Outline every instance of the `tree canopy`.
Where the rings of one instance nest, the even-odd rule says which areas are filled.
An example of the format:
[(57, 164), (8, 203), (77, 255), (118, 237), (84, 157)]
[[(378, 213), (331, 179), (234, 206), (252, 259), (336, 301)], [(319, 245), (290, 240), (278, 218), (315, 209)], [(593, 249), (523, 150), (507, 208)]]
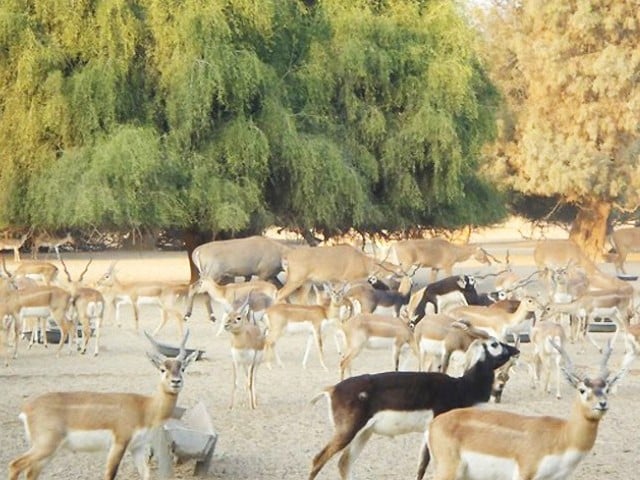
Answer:
[(0, 224), (60, 229), (96, 226), (120, 229), (166, 227), (230, 233), (257, 232), (271, 223), (300, 230), (312, 229), (331, 234), (353, 227), (364, 231), (489, 223), (504, 216), (501, 198), (478, 173), (480, 148), (495, 135), (495, 114), (499, 98), (476, 51), (476, 34), (457, 2), (408, 0), (303, 2), (298, 0), (6, 0), (0, 7)]
[(634, 3), (609, 0), (554, 1), (528, 0), (522, 2), (496, 1), (482, 22), (487, 38), (492, 77), (504, 92), (508, 107), (500, 117), (500, 133), (498, 141), (488, 153), (490, 170), (496, 179), (523, 193), (551, 197), (556, 196), (580, 208), (570, 235), (593, 253), (600, 251), (604, 243), (606, 220), (612, 208), (635, 210), (640, 202), (640, 132), (639, 128), (640, 91), (638, 87), (640, 71), (640, 12)]

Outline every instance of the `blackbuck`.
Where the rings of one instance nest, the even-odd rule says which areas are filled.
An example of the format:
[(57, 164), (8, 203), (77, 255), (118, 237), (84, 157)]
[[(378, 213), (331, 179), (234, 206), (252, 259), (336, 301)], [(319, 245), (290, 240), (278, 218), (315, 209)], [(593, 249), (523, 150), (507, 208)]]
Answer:
[(412, 326), (415, 326), (424, 316), (427, 311), (427, 304), (433, 305), (433, 313), (442, 313), (444, 305), (452, 303), (456, 305), (473, 304), (477, 304), (479, 295), (476, 289), (476, 281), (473, 276), (465, 275), (455, 275), (431, 283), (426, 287), (413, 293), (409, 303), (409, 313), (412, 319)]
[(283, 256), (292, 248), (278, 241), (261, 236), (250, 236), (252, 237), (209, 242), (196, 247), (192, 253), (192, 259), (201, 277), (209, 276), (217, 283), (224, 283), (233, 282), (236, 277), (244, 277), (247, 282), (254, 276), (281, 286), (277, 275), (283, 271), (282, 262)]
[(552, 271), (572, 265), (582, 267), (588, 274), (598, 269), (593, 262), (574, 241), (561, 239), (539, 240), (533, 250), (533, 257), (538, 271), (543, 272), (548, 280)]
[(486, 331), (489, 334), (504, 341), (509, 333), (516, 327), (523, 323), (531, 312), (542, 311), (542, 307), (533, 297), (525, 297), (520, 302), (517, 308), (513, 313), (497, 308), (473, 305), (455, 308), (448, 313), (456, 319), (463, 319), (468, 320), (475, 328)]
[(115, 311), (115, 320), (117, 325), (121, 327), (120, 314), (120, 306), (127, 304), (131, 305), (133, 309), (134, 326), (137, 333), (139, 326), (139, 306), (144, 305), (155, 305), (161, 310), (161, 320), (153, 334), (157, 334), (166, 323), (169, 315), (175, 318), (181, 337), (183, 333), (183, 315), (176, 306), (176, 301), (186, 296), (188, 289), (188, 285), (160, 282), (135, 282), (123, 283), (117, 277), (115, 271), (115, 262), (113, 262), (97, 283), (98, 288), (102, 293), (106, 301)]
[(47, 248), (47, 252), (51, 252), (52, 248), (54, 250), (57, 256), (59, 256), (59, 251), (61, 246), (69, 244), (75, 247), (76, 243), (70, 232), (63, 236), (58, 236), (52, 235), (47, 232), (42, 232), (34, 236), (32, 250), (32, 258), (36, 259), (41, 248)]
[(58, 267), (51, 263), (39, 261), (22, 261), (13, 272), (12, 276), (17, 280), (19, 278), (27, 278), (32, 279), (41, 284), (48, 285), (55, 284), (58, 273)]
[(550, 378), (552, 367), (552, 363), (555, 363), (555, 372), (556, 398), (561, 399), (560, 382), (560, 373), (562, 358), (561, 352), (554, 345), (565, 348), (566, 344), (566, 337), (564, 329), (560, 324), (550, 320), (543, 320), (536, 323), (532, 328), (530, 334), (530, 340), (533, 346), (533, 356), (530, 370), (532, 379), (532, 385), (534, 388), (540, 386), (546, 393), (550, 393)]
[(482, 264), (491, 265), (491, 260), (499, 261), (479, 245), (457, 245), (441, 238), (433, 238), (431, 239), (415, 239), (398, 241), (390, 247), (390, 259), (396, 261), (405, 270), (415, 266), (431, 268), (431, 282), (436, 281), (439, 270), (443, 270), (446, 276), (451, 276), (453, 267), (457, 263), (465, 261), (472, 258)]
[(421, 322), (417, 324), (414, 330), (414, 335), (419, 351), (419, 371), (438, 371), (447, 373), (452, 355), (456, 352), (465, 353), (470, 346), (476, 339), (486, 337), (486, 332), (476, 330), (467, 320), (456, 321), (453, 317), (446, 314), (427, 314)]
[[(184, 384), (184, 372), (197, 355), (197, 350), (187, 357), (185, 346), (188, 336), (188, 331), (181, 342), (179, 355), (175, 358), (168, 358), (154, 350), (146, 355), (162, 374), (155, 393), (150, 396), (132, 393), (90, 392), (83, 391), (71, 392), (48, 392), (27, 400), (20, 415), (32, 448), (9, 463), (9, 480), (17, 480), (22, 471), (26, 471), (27, 478), (34, 480), (38, 478), (43, 468), (51, 457), (63, 446), (73, 451), (85, 451), (108, 450), (104, 480), (111, 480), (115, 478), (123, 456), (128, 449), (131, 453), (140, 476), (145, 479), (150, 479), (149, 453), (152, 431), (171, 417)], [(147, 334), (150, 341), (155, 344), (154, 338)]]
[(100, 335), (105, 309), (105, 301), (101, 292), (95, 289), (83, 285), (83, 278), (92, 262), (92, 259), (90, 259), (76, 281), (73, 280), (63, 259), (58, 254), (58, 258), (62, 265), (68, 281), (68, 289), (72, 296), (79, 323), (82, 327), (83, 338), (79, 349), (82, 354), (86, 354), (85, 353), (94, 328), (95, 332), (95, 342), (94, 357), (99, 354)]
[(183, 319), (187, 320), (191, 317), (192, 313), (195, 296), (204, 293), (208, 295), (210, 302), (205, 303), (211, 321), (217, 321), (213, 312), (212, 303), (217, 303), (221, 306), (225, 314), (232, 310), (234, 302), (244, 302), (251, 292), (253, 298), (257, 298), (261, 294), (272, 299), (276, 298), (277, 288), (273, 283), (261, 280), (252, 280), (243, 282), (223, 284), (218, 283), (208, 274), (204, 274), (199, 280), (191, 284), (188, 292), (186, 312)]
[(231, 410), (234, 406), (235, 394), (238, 384), (238, 370), (243, 369), (244, 371), (249, 398), (249, 405), (251, 409), (257, 408), (256, 380), (257, 370), (263, 359), (265, 344), (265, 335), (261, 328), (253, 322), (250, 316), (249, 299), (237, 310), (229, 313), (224, 324), (224, 329), (231, 334), (232, 377), (233, 382), (230, 405)]
[(405, 275), (402, 279), (397, 290), (391, 289), (382, 290), (384, 289), (375, 288), (369, 281), (355, 284), (347, 284), (347, 290), (345, 297), (351, 300), (357, 300), (361, 306), (362, 312), (369, 313), (391, 313), (399, 317), (401, 308), (409, 303), (411, 290), (411, 278)]
[(340, 324), (346, 340), (346, 350), (340, 361), (340, 378), (344, 379), (346, 371), (351, 376), (351, 362), (365, 349), (391, 349), (392, 355), (392, 364), (395, 371), (399, 369), (400, 356), (404, 347), (407, 346), (418, 358), (418, 352), (412, 330), (408, 325), (407, 318), (400, 318), (390, 315), (386, 315), (366, 313), (361, 313), (351, 316)]
[[(73, 311), (74, 307), (72, 294), (57, 286), (43, 286), (37, 285), (19, 289), (15, 286), (6, 288), (0, 293), (0, 320), (10, 316), (21, 327), (24, 323), (24, 317), (38, 317), (47, 321), (51, 319), (56, 323), (60, 331), (60, 339), (57, 353), (59, 354), (67, 338), (71, 349), (72, 341), (71, 336), (75, 337), (76, 332), (73, 326)], [(34, 344), (36, 336), (36, 328), (33, 329), (30, 341), (29, 348)], [(46, 330), (43, 335), (45, 347), (47, 344)]]
[[(17, 318), (10, 316), (5, 316), (0, 319), (0, 350), (5, 358), (5, 366), (9, 366), (9, 359), (10, 355), (13, 359), (17, 358), (20, 330), (20, 323)], [(13, 353), (9, 354), (6, 345), (11, 336), (13, 343)]]
[(400, 268), (383, 260), (378, 260), (349, 245), (337, 245), (328, 247), (303, 247), (290, 250), (284, 257), (283, 263), (287, 276), (285, 285), (278, 291), (277, 300), (284, 300), (300, 287), (312, 284), (321, 284), (327, 282), (351, 282), (364, 281), (372, 275), (376, 275), (383, 271), (399, 274), (403, 273)]
[(624, 267), (624, 264), (629, 253), (640, 251), (640, 227), (630, 227), (628, 228), (621, 228), (614, 231), (610, 236), (610, 241), (615, 251), (614, 263), (617, 272), (627, 273)]
[[(336, 453), (343, 452), (337, 464), (342, 480), (350, 478), (352, 467), (367, 442), (374, 433), (391, 437), (412, 432), (425, 432), (431, 419), (449, 410), (488, 401), (494, 379), (494, 370), (518, 353), (517, 349), (491, 338), (474, 343), (469, 350), (471, 366), (462, 377), (453, 377), (437, 372), (388, 372), (351, 377), (327, 388), (313, 399), (313, 404), (325, 395), (329, 399), (330, 419), (334, 427), (334, 434), (327, 444), (313, 459), (309, 480), (313, 480), (325, 465)], [(429, 461), (429, 453), (425, 444), (422, 450), (419, 478), (423, 475)]]
[(301, 366), (305, 369), (313, 340), (315, 340), (321, 366), (327, 370), (324, 360), (323, 345), (323, 330), (331, 323), (338, 324), (341, 318), (343, 305), (340, 290), (335, 290), (328, 284), (324, 284), (323, 288), (329, 295), (329, 302), (325, 303), (318, 290), (316, 290), (318, 305), (300, 305), (285, 303), (276, 303), (266, 309), (262, 319), (267, 327), (267, 333), (265, 345), (266, 357), (270, 365), (271, 359), (274, 355), (278, 365), (283, 366), (282, 361), (276, 349), (276, 344), (284, 333), (308, 332), (308, 339)]
[(19, 251), (29, 236), (29, 233), (25, 233), (18, 238), (0, 238), (0, 252), (7, 250), (12, 250), (14, 254), (14, 262), (20, 262), (21, 260)]
[(453, 410), (435, 418), (431, 424), (428, 436), (428, 444), (435, 463), (435, 480), (457, 480), (461, 479), (488, 480), (526, 479), (553, 480), (568, 478), (582, 460), (593, 447), (597, 436), (599, 423), (609, 408), (608, 393), (611, 388), (622, 376), (628, 367), (626, 361), (616, 375), (611, 376), (606, 366), (611, 350), (610, 345), (600, 365), (600, 372), (592, 378), (577, 373), (565, 351), (558, 346), (565, 360), (563, 370), (568, 381), (578, 391), (569, 419), (564, 419), (547, 416), (526, 416), (504, 411), (473, 407)]
[(617, 290), (612, 291), (604, 290), (594, 290), (586, 293), (568, 303), (551, 304), (546, 307), (547, 313), (552, 316), (560, 314), (567, 314), (576, 319), (568, 335), (572, 341), (587, 339), (600, 351), (602, 350), (590, 333), (589, 326), (597, 317), (604, 318), (610, 318), (616, 325), (615, 338), (620, 330), (624, 330), (627, 326), (633, 310), (632, 306), (633, 298), (625, 293), (621, 293)]

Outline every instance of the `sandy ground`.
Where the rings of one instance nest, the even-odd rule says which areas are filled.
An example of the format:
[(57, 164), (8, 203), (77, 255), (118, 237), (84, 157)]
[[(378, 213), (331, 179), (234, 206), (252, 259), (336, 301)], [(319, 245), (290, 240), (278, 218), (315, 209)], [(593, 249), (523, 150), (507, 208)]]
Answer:
[[(326, 359), (330, 371), (323, 371), (313, 351), (306, 371), (300, 365), (306, 337), (301, 335), (285, 336), (278, 345), (286, 368), (261, 368), (258, 373), (258, 410), (252, 411), (247, 407), (244, 392), (240, 390), (236, 408), (228, 410), (231, 385), (231, 362), (227, 333), (216, 337), (217, 326), (206, 320), (203, 306), (199, 303), (188, 325), (191, 332), (189, 346), (206, 350), (205, 358), (189, 367), (178, 405), (187, 406), (203, 401), (220, 435), (209, 479), (306, 479), (312, 457), (323, 447), (332, 434), (325, 399), (312, 406), (308, 401), (324, 387), (338, 381), (338, 356), (331, 337), (326, 340)], [(120, 329), (108, 318), (103, 329), (101, 354), (97, 357), (63, 353), (58, 359), (52, 347), (46, 349), (39, 345), (28, 351), (21, 342), (19, 357), (7, 367), (0, 367), (0, 463), (4, 469), (11, 459), (27, 449), (22, 427), (17, 417), (24, 399), (32, 395), (55, 390), (83, 390), (152, 393), (159, 376), (143, 353), (150, 348), (142, 333), (134, 333), (130, 307), (125, 307), (125, 323)], [(634, 414), (640, 394), (640, 365), (636, 365), (610, 400), (611, 408), (602, 422), (596, 444), (572, 477), (576, 479), (637, 479), (638, 435), (640, 416)], [(421, 435), (416, 433), (394, 438), (374, 437), (365, 448), (355, 467), (354, 477), (360, 479), (414, 479)], [(121, 252), (95, 255), (88, 276), (89, 280), (97, 278), (115, 258), (120, 280), (156, 280), (185, 281), (189, 278), (186, 253)], [(512, 377), (499, 408), (526, 414), (568, 416), (575, 393), (563, 382), (561, 401), (531, 388), (526, 368), (521, 368)], [(41, 478), (71, 480), (101, 478), (107, 454), (60, 451), (46, 468)], [(354, 361), (354, 374), (389, 370), (391, 363), (390, 352), (367, 350)], [(585, 353), (579, 354), (577, 345), (568, 348), (578, 368), (597, 367), (600, 354), (588, 346)], [(141, 329), (153, 330), (158, 320), (158, 312), (152, 307), (142, 307)], [(73, 277), (77, 276), (88, 258), (86, 254), (67, 254), (68, 264)], [(138, 478), (130, 457), (126, 456), (117, 478)], [(318, 479), (338, 478), (336, 457), (328, 463)], [(496, 271), (501, 267), (481, 268), (478, 264), (468, 263), (456, 270), (474, 273)], [(159, 334), (159, 339), (177, 342), (177, 327), (172, 323)], [(187, 463), (176, 468), (175, 478), (192, 478), (193, 464)], [(523, 274), (531, 270), (527, 247), (520, 247)], [(619, 338), (610, 364), (615, 368), (622, 358), (622, 342)], [(504, 245), (487, 246), (491, 253), (504, 257)], [(406, 369), (415, 369), (416, 360), (408, 357)], [(639, 273), (640, 264), (633, 262), (628, 270)], [(605, 343), (607, 334), (597, 334), (598, 342)], [(523, 343), (523, 352), (530, 352), (530, 345)], [(434, 474), (430, 466), (427, 479)]]

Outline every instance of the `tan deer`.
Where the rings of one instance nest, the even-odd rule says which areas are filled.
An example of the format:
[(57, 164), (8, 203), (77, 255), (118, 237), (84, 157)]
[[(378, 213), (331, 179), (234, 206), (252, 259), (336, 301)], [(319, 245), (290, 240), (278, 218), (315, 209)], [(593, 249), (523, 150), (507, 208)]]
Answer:
[[(28, 400), (24, 405), (20, 414), (31, 446), (28, 451), (9, 462), (9, 480), (17, 480), (21, 473), (26, 471), (27, 478), (35, 480), (51, 457), (63, 446), (75, 451), (108, 450), (107, 463), (103, 479), (111, 480), (115, 478), (123, 456), (128, 449), (131, 453), (140, 476), (146, 480), (150, 478), (149, 454), (152, 431), (171, 417), (184, 384), (184, 371), (197, 356), (198, 350), (187, 356), (185, 346), (188, 336), (188, 331), (181, 342), (179, 355), (175, 358), (168, 358), (155, 351), (147, 354), (151, 361), (162, 374), (155, 393), (150, 396), (133, 393), (89, 392), (47, 392)], [(155, 344), (155, 340), (147, 334), (150, 341)]]
[(61, 237), (52, 235), (47, 232), (40, 232), (33, 240), (32, 258), (37, 259), (40, 248), (46, 247), (49, 253), (53, 249), (59, 257), (59, 250), (61, 246), (68, 244), (75, 246), (76, 242), (71, 233), (67, 233), (66, 235)]
[(14, 238), (0, 238), (0, 251), (11, 250), (14, 252), (14, 262), (20, 262), (21, 260), (19, 251), (29, 236), (28, 232), (16, 239)]
[(390, 247), (390, 259), (396, 259), (398, 264), (405, 270), (415, 266), (431, 268), (431, 282), (435, 281), (440, 270), (444, 271), (447, 277), (452, 275), (452, 269), (455, 264), (472, 258), (480, 263), (490, 265), (492, 259), (498, 263), (498, 260), (477, 244), (457, 245), (441, 238), (433, 238), (431, 239), (421, 239), (401, 240)]

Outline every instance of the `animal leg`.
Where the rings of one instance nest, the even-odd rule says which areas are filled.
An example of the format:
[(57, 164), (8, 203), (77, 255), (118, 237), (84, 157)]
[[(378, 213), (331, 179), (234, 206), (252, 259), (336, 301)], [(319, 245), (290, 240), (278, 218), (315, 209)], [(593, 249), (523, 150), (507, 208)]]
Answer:
[(313, 480), (328, 461), (337, 453), (344, 449), (353, 439), (357, 432), (354, 428), (346, 432), (337, 432), (334, 436), (320, 452), (314, 457), (310, 474), (307, 480)]
[(342, 480), (351, 480), (351, 469), (369, 439), (370, 439), (373, 432), (373, 424), (364, 427), (344, 450), (339, 460), (338, 465), (340, 475)]

